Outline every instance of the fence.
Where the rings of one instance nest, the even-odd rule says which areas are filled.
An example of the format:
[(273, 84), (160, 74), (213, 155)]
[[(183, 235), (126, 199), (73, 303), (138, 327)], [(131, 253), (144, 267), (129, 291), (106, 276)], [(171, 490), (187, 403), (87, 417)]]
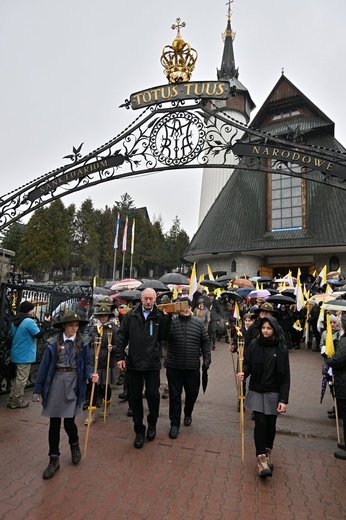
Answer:
[[(39, 326), (43, 323), (45, 315), (50, 315), (52, 319), (52, 324), (59, 319), (62, 314), (68, 310), (75, 310), (86, 320), (89, 315), (89, 310), (93, 304), (93, 289), (92, 284), (83, 282), (72, 282), (64, 285), (53, 284), (55, 283), (28, 285), (20, 285), (8, 283), (2, 283), (0, 290), (0, 392), (8, 392), (10, 383), (9, 376), (10, 369), (9, 366), (11, 343), (10, 338), (10, 330), (13, 317), (18, 310), (20, 303), (24, 300), (29, 300), (35, 305), (35, 318)], [(39, 363), (43, 354), (47, 337), (44, 337), (37, 340), (37, 354), (36, 361), (34, 365)], [(37, 367), (34, 366), (31, 370), (36, 371)], [(32, 376), (30, 382), (34, 381)]]

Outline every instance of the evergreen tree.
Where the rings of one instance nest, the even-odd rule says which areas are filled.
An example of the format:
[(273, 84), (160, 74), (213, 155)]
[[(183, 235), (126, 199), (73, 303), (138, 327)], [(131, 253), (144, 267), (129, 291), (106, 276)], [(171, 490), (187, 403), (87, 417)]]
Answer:
[(51, 271), (52, 264), (51, 245), (50, 230), (51, 232), (51, 225), (47, 208), (42, 207), (36, 210), (26, 226), (24, 233), (20, 242), (17, 254), (15, 260), (17, 270), (30, 274), (35, 278), (40, 278), (42, 271)]
[(171, 228), (167, 234), (166, 237), (169, 256), (171, 262), (170, 267), (170, 271), (173, 269), (180, 268), (184, 261), (183, 259), (183, 255), (187, 248), (189, 244), (189, 238), (186, 232), (180, 228), (180, 220), (177, 215), (174, 220)]
[(3, 248), (17, 252), (19, 247), (20, 241), (24, 233), (25, 229), (25, 225), (19, 221), (15, 222), (4, 230), (3, 233), (2, 246)]
[(93, 278), (94, 276), (99, 274), (100, 254), (100, 239), (99, 230), (100, 228), (101, 210), (94, 210), (92, 200), (89, 198), (82, 203), (80, 210), (77, 210), (75, 222), (75, 240), (74, 244), (76, 255), (76, 259), (78, 263), (78, 269), (79, 277), (88, 277)]

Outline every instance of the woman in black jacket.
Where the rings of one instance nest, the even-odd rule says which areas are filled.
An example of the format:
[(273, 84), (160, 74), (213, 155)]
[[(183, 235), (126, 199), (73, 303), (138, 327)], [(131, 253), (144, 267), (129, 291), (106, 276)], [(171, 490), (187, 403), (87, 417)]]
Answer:
[(290, 384), (290, 373), (288, 351), (283, 342), (278, 322), (274, 317), (268, 316), (261, 319), (259, 326), (259, 336), (252, 341), (246, 351), (243, 366), (243, 371), (238, 373), (238, 380), (243, 381), (251, 375), (245, 403), (246, 407), (254, 411), (255, 421), (254, 438), (258, 463), (258, 474), (262, 478), (272, 475), (273, 467), (270, 458), (276, 432), (276, 422), (278, 413), (285, 413), (288, 400)]
[(342, 450), (334, 452), (334, 456), (339, 459), (346, 460), (346, 448), (345, 444), (346, 440), (346, 333), (345, 335), (346, 327), (346, 313), (342, 311), (341, 318), (341, 334), (339, 339), (336, 344), (336, 350), (334, 355), (326, 359), (326, 364), (333, 369), (334, 383), (334, 392), (336, 400), (338, 415), (343, 421), (344, 439), (344, 444), (338, 444), (338, 447)]

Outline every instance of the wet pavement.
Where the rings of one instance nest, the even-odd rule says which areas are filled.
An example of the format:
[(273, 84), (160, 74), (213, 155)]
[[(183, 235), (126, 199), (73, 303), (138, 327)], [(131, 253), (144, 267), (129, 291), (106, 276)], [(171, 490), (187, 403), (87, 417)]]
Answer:
[[(40, 415), (42, 405), (30, 402), (30, 408), (12, 410), (6, 407), (7, 396), (0, 396), (1, 497), (0, 520), (58, 520), (70, 518), (74, 520), (105, 519), (128, 520), (227, 520), (235, 518), (265, 520), (346, 519), (346, 461), (334, 459), (337, 441), (335, 420), (328, 419), (326, 411), (333, 404), (328, 388), (322, 405), (320, 399), (322, 357), (318, 354), (305, 349), (290, 352), (292, 385), (287, 413), (278, 418), (273, 460), (275, 467), (272, 478), (264, 480), (257, 477), (253, 438), (254, 423), (249, 412), (245, 411), (245, 457), (242, 463), (241, 449), (242, 443), (236, 397), (234, 366), (236, 362), (225, 343), (220, 341), (213, 352), (207, 391), (200, 393), (190, 427), (181, 426), (178, 438), (174, 441), (169, 438), (168, 400), (162, 399), (156, 439), (151, 442), (146, 441), (142, 449), (134, 449), (132, 419), (126, 416), (127, 404), (117, 398), (123, 387), (114, 387), (110, 413), (106, 423), (99, 417), (90, 429), (86, 455), (78, 466), (72, 466), (66, 433), (61, 431), (61, 446), (60, 469), (50, 481), (42, 480), (42, 473), (48, 462), (48, 420)], [(84, 415), (77, 418), (82, 449), (85, 439)], [(32, 390), (28, 390), (25, 397), (31, 401)], [(162, 391), (164, 387), (164, 372), (162, 372)]]

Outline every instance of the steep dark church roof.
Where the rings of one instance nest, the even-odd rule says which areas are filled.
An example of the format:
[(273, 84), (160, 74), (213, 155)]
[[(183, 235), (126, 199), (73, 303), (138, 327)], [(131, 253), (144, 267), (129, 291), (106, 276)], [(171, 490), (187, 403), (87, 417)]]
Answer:
[[(305, 250), (313, 248), (346, 246), (346, 192), (340, 189), (316, 182), (306, 181), (306, 224), (303, 229), (271, 232), (267, 226), (267, 173), (255, 170), (235, 170), (206, 216), (192, 240), (184, 256), (190, 262), (211, 254), (245, 252), (260, 252), (266, 254), (288, 250)], [(334, 123), (283, 75), (282, 75), (250, 126), (286, 139), (290, 135), (301, 134), (305, 144), (324, 147), (342, 152), (346, 151), (334, 137)], [(316, 178), (321, 174), (316, 171)]]
[[(220, 69), (217, 69), (217, 77), (219, 81), (229, 81), (232, 90), (234, 90), (238, 97), (242, 96), (245, 101), (244, 109), (248, 122), (250, 118), (250, 112), (256, 107), (246, 87), (238, 79), (240, 69), (236, 68), (234, 53), (233, 42), (235, 35), (231, 27), (231, 11), (229, 6), (228, 13), (228, 19), (226, 29), (224, 35), (224, 46)], [(233, 108), (237, 108), (234, 105)]]

